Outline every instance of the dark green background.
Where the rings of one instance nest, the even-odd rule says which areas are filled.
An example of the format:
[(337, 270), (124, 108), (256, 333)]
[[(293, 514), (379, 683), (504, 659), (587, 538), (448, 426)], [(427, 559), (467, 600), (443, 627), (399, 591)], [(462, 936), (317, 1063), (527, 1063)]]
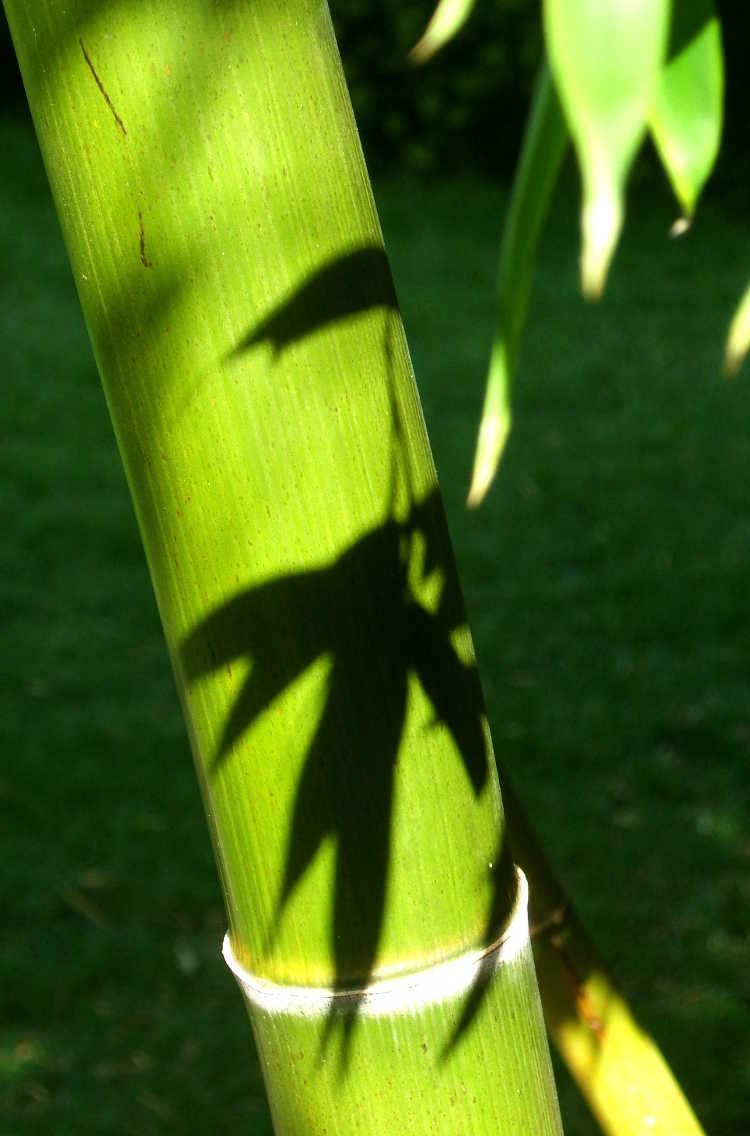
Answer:
[[(469, 22), (447, 48), (425, 68), (416, 69), (408, 65), (407, 54), (425, 27), (435, 4), (432, 0), (331, 0), (331, 8), (358, 122), (369, 164), (374, 173), (414, 171), (424, 175), (470, 169), (508, 176), (513, 168), (528, 106), (528, 97), (541, 53), (540, 6), (539, 0), (479, 0)], [(750, 38), (750, 8), (739, 0), (725, 0), (717, 5), (723, 20), (727, 74), (727, 127), (724, 153), (714, 190), (736, 194), (739, 169), (746, 178), (750, 165), (750, 69), (746, 64), (746, 51)], [(0, 97), (7, 107), (23, 108), (23, 93), (4, 19), (0, 44)]]

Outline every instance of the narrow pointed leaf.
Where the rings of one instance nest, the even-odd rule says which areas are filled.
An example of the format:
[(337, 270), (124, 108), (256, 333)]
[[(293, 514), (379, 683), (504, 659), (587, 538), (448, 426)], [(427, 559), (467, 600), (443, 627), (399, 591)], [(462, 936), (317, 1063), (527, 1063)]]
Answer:
[(687, 217), (692, 216), (699, 195), (713, 167), (718, 151), (722, 127), (724, 74), (720, 26), (712, 0), (675, 0), (668, 56), (659, 81), (649, 120), (652, 136), (678, 200)]
[(501, 243), (497, 293), (497, 315), (484, 404), (479, 430), (471, 485), (467, 502), (472, 508), (480, 504), (494, 479), (511, 425), (511, 385), (527, 309), (536, 247), (565, 150), (568, 134), (562, 110), (546, 63), (538, 80), (531, 112), (516, 173), (507, 217)]
[(628, 172), (647, 127), (648, 116), (665, 53), (671, 6), (670, 0), (544, 0), (544, 20), (546, 43), (552, 71), (577, 151), (583, 179), (582, 243), (582, 284), (586, 297), (600, 296), (624, 217), (624, 193)]
[(412, 63), (419, 65), (426, 63), (452, 38), (456, 35), (469, 17), (474, 7), (474, 0), (440, 0), (422, 36), (410, 51), (409, 58)]
[(741, 366), (750, 348), (750, 284), (744, 293), (731, 322), (726, 345), (724, 361), (724, 372), (729, 376), (735, 375)]

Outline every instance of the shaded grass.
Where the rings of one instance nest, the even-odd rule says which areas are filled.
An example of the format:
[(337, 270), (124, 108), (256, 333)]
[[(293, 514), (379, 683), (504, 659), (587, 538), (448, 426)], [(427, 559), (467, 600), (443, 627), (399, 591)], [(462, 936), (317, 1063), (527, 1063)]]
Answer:
[[(575, 188), (568, 184), (543, 249), (520, 376), (516, 425), (498, 484), (478, 515), (463, 509), (492, 320), (491, 295), (503, 202), (488, 184), (466, 182), (426, 188), (384, 183), (378, 196), (470, 609), (499, 760), (507, 765), (584, 917), (646, 1025), (654, 1032), (710, 1132), (744, 1136), (750, 1100), (747, 994), (748, 908), (747, 753), (750, 736), (747, 573), (750, 386), (717, 379), (722, 338), (750, 258), (739, 254), (737, 221), (707, 204), (684, 240), (668, 243), (669, 203), (649, 189), (628, 232), (603, 305), (589, 309), (577, 298)], [(224, 921), (207, 835), (135, 523), (35, 145), (23, 124), (0, 123), (6, 166), (0, 182), (0, 329), (7, 396), (0, 474), (3, 649), (0, 653), (0, 724), (5, 760), (0, 771), (0, 910), (0, 1107), (8, 1133), (75, 1133), (92, 1124), (98, 1133), (271, 1131), (241, 1000), (217, 955)], [(562, 1084), (568, 1136), (594, 1131), (568, 1086)]]

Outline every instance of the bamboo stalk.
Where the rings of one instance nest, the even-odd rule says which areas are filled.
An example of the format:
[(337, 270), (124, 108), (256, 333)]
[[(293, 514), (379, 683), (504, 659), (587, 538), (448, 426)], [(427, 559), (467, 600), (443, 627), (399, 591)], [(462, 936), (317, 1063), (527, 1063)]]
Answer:
[(509, 841), (516, 861), (531, 881), (529, 911), (534, 958), (548, 1033), (602, 1130), (608, 1136), (637, 1136), (645, 1132), (668, 1136), (704, 1136), (703, 1129), (654, 1040), (642, 1029), (581, 923), (568, 896), (550, 866), (507, 778), (503, 777), (503, 796)]
[(133, 499), (190, 736), (229, 913), (228, 957), (245, 991), (278, 1132), (507, 1132), (545, 1136), (560, 1130), (524, 913), (505, 841), (501, 800), (471, 644), (410, 363), (326, 6), (318, 0), (221, 6), (164, 0), (136, 6), (6, 0), (8, 18)]

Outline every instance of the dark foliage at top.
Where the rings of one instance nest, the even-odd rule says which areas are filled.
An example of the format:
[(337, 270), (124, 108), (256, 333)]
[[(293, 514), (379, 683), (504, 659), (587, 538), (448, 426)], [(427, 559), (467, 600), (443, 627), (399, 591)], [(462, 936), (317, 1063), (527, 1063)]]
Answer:
[(435, 7), (433, 0), (331, 0), (331, 9), (356, 116), (369, 166), (375, 169), (409, 169), (426, 173), (464, 166), (495, 170), (513, 168), (541, 50), (540, 5), (534, 0), (508, 0), (501, 4), (478, 4), (459, 36), (424, 68), (412, 67), (407, 53), (421, 35)]
[[(541, 5), (538, 0), (506, 0), (502, 3), (477, 4), (467, 24), (445, 50), (423, 68), (411, 67), (407, 54), (425, 28), (437, 0), (329, 0), (355, 113), (371, 172), (411, 171), (430, 175), (470, 168), (508, 177), (515, 164), (533, 82), (541, 54)], [(745, 5), (718, 0), (716, 6), (722, 20), (727, 77), (725, 138), (713, 188), (735, 194), (737, 181), (747, 177), (750, 151), (747, 112), (749, 72), (744, 57), (750, 31), (750, 14)], [(25, 108), (25, 97), (4, 17), (0, 22), (0, 107), (18, 112)]]

